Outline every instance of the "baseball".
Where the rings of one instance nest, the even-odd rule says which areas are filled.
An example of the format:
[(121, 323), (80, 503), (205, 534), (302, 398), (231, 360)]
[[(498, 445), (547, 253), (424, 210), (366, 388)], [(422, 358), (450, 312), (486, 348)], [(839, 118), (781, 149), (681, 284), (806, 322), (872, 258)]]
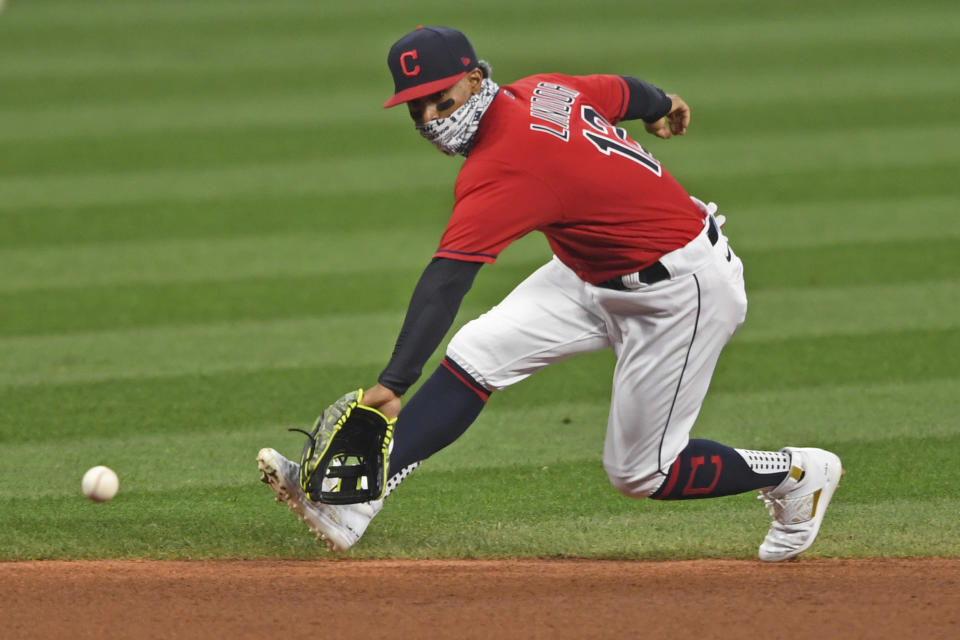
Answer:
[(84, 475), (82, 481), (82, 491), (87, 497), (96, 502), (105, 502), (111, 500), (116, 494), (118, 490), (118, 478), (116, 473), (111, 469), (105, 466), (100, 465), (89, 469)]

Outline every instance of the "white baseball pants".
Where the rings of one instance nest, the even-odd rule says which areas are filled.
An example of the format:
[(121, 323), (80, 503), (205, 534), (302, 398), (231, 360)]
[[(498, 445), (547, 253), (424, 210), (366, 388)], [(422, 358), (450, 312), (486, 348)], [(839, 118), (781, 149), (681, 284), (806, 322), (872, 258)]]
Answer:
[(705, 230), (687, 245), (660, 258), (671, 278), (623, 292), (587, 284), (555, 257), (515, 288), (500, 304), (463, 327), (451, 341), (446, 354), (488, 389), (500, 390), (519, 382), (544, 367), (580, 353), (612, 348), (617, 356), (603, 455), (604, 467), (612, 484), (625, 495), (640, 498), (656, 492), (674, 460), (686, 446), (722, 348), (744, 321), (747, 306), (741, 261), (731, 250), (722, 230), (715, 245), (710, 243)]

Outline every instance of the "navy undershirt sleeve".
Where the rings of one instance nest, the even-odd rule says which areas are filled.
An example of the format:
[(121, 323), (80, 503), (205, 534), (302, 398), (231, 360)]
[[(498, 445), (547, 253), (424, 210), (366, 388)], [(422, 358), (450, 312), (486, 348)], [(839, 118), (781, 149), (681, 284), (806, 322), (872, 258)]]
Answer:
[(642, 80), (629, 76), (621, 76), (628, 85), (629, 93), (628, 105), (623, 120), (641, 119), (647, 122), (654, 122), (667, 114), (672, 106), (672, 101), (662, 90)]
[(443, 339), (453, 322), (463, 298), (471, 287), (475, 277), (483, 263), (440, 258), (435, 258), (425, 269), (415, 288), (390, 361), (378, 378), (379, 383), (401, 395), (420, 378), (423, 366)]

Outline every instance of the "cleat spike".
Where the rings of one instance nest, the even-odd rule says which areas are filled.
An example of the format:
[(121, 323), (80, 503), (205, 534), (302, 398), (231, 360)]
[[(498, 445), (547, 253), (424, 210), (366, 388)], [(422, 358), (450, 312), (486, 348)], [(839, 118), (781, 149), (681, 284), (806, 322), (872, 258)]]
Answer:
[(284, 502), (300, 521), (305, 523), (317, 541), (323, 541), (327, 550), (333, 552), (344, 552), (351, 548), (360, 538), (369, 523), (382, 507), (382, 500), (359, 504), (338, 506), (312, 502), (303, 492), (299, 484), (299, 465), (285, 458), (273, 449), (263, 448), (257, 456), (258, 466), (262, 474), (261, 480), (270, 487), (274, 494), (275, 501)]

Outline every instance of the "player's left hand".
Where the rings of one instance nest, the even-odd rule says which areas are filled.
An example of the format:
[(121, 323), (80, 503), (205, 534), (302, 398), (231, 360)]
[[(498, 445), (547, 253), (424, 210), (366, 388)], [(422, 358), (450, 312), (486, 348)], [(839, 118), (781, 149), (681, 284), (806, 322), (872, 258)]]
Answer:
[(686, 102), (676, 94), (666, 94), (671, 99), (672, 105), (670, 111), (662, 118), (652, 123), (645, 123), (645, 127), (648, 132), (661, 138), (667, 139), (674, 135), (684, 135), (690, 122), (690, 109)]

